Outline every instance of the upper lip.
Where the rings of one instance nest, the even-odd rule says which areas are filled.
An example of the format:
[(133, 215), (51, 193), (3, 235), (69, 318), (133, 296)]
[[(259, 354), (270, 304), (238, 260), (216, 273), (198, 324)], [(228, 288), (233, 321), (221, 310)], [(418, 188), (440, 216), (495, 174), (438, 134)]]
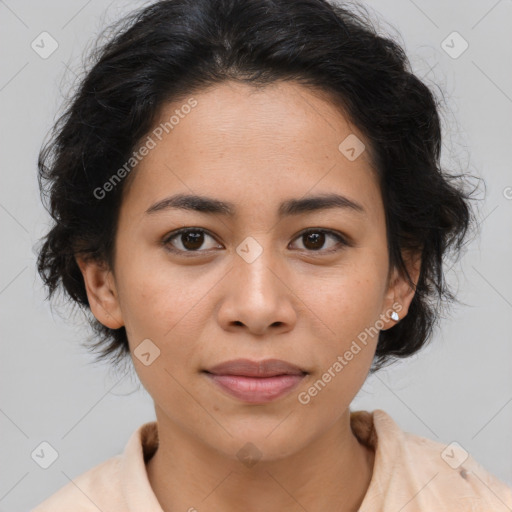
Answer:
[(232, 375), (252, 377), (270, 377), (280, 375), (302, 375), (307, 373), (297, 366), (282, 360), (276, 359), (268, 359), (260, 361), (254, 361), (247, 359), (237, 359), (220, 363), (205, 371), (212, 374), (221, 375)]

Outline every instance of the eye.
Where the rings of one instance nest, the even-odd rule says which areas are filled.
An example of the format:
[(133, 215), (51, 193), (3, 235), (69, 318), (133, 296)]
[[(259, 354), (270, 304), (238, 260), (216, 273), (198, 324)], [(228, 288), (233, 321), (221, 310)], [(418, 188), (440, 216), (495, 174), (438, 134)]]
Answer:
[[(328, 253), (337, 251), (342, 246), (348, 246), (350, 245), (348, 241), (338, 233), (330, 230), (316, 228), (305, 230), (294, 240), (302, 240), (303, 242), (304, 249), (309, 252), (313, 251), (328, 252)], [(322, 249), (328, 237), (335, 240), (337, 243), (329, 249)]]
[[(172, 252), (176, 253), (199, 252), (203, 251), (199, 251), (205, 242), (205, 237), (215, 240), (212, 236), (207, 233), (204, 229), (198, 228), (184, 228), (172, 233), (163, 240), (163, 244)], [(172, 242), (176, 239), (176, 245)]]
[[(165, 247), (171, 252), (180, 254), (201, 253), (213, 248), (223, 248), (217, 242), (209, 248), (204, 248), (205, 239), (209, 238), (215, 242), (215, 238), (202, 228), (195, 228), (183, 228), (169, 234), (162, 242)], [(304, 249), (308, 252), (325, 252), (330, 253), (339, 250), (341, 246), (349, 246), (352, 244), (342, 236), (336, 232), (329, 230), (317, 228), (311, 228), (300, 233), (294, 240), (303, 240)], [(322, 249), (329, 237), (336, 242), (327, 249)]]

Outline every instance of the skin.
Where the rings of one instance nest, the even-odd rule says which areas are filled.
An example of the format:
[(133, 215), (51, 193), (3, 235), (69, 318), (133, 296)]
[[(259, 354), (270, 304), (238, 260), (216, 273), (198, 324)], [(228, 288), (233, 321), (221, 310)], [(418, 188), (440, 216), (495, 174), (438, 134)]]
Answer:
[[(260, 89), (227, 81), (194, 95), (198, 104), (137, 166), (124, 193), (115, 245), (114, 268), (77, 258), (83, 274), (92, 311), (97, 319), (110, 328), (126, 327), (134, 366), (144, 387), (154, 400), (161, 444), (147, 466), (149, 481), (164, 510), (256, 511), (269, 510), (310, 511), (331, 510), (350, 511), (358, 509), (370, 484), (375, 453), (359, 443), (350, 428), (350, 404), (365, 381), (375, 352), (377, 335), (305, 406), (296, 399), (324, 374), (362, 332), (384, 316), (383, 330), (396, 324), (388, 317), (394, 304), (400, 304), (400, 319), (406, 315), (414, 293), (403, 277), (389, 267), (384, 208), (368, 149), (351, 162), (337, 148), (350, 133), (365, 141), (363, 136), (324, 94), (292, 82), (274, 84)], [(289, 394), (267, 404), (248, 404), (224, 394), (201, 370), (238, 357), (256, 360), (278, 357), (310, 372), (299, 386)], [(145, 211), (156, 202), (176, 193), (193, 193), (235, 203), (238, 212), (233, 218), (171, 208), (147, 215)], [(334, 208), (277, 219), (278, 204), (287, 199), (336, 192), (364, 206), (364, 215), (350, 209)], [(208, 230), (198, 251), (180, 235), (167, 244), (192, 256), (172, 254), (162, 242), (171, 232), (187, 226)], [(352, 239), (353, 246), (342, 246), (329, 234), (316, 252), (301, 231), (307, 228), (327, 228)], [(160, 356), (146, 367), (132, 352), (148, 337), (160, 350)], [(253, 237), (263, 251), (251, 264), (235, 251), (246, 237)], [(258, 448), (261, 458), (250, 468), (239, 460), (236, 454), (248, 441)], [(184, 102), (165, 105), (160, 120), (167, 120)], [(419, 260), (407, 260), (414, 283), (419, 275)]]

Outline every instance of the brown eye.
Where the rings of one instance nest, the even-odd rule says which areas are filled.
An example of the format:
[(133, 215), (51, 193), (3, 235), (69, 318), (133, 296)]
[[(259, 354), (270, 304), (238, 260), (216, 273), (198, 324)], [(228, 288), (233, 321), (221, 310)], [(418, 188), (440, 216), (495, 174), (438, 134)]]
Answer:
[(188, 232), (180, 234), (182, 245), (188, 250), (196, 250), (200, 248), (204, 242), (204, 233), (196, 232)]
[[(337, 250), (341, 244), (341, 246), (346, 246), (350, 245), (345, 240), (345, 239), (335, 232), (329, 230), (319, 229), (311, 229), (300, 234), (296, 239), (302, 241), (305, 250), (310, 251), (332, 252)], [(338, 243), (331, 244), (330, 248), (324, 249), (324, 246), (329, 239), (329, 238), (333, 239)]]
[[(179, 254), (188, 255), (199, 254), (215, 248), (223, 248), (215, 240), (212, 235), (208, 234), (204, 229), (198, 228), (184, 228), (168, 235), (163, 241), (163, 245), (171, 252)], [(320, 229), (310, 229), (298, 235), (295, 240), (301, 240), (303, 245), (303, 249), (308, 252), (314, 252), (327, 253), (334, 252), (345, 246), (351, 245), (346, 239), (336, 232), (330, 230)], [(214, 242), (210, 247), (203, 247), (207, 244), (208, 238)], [(334, 241), (329, 246), (329, 239)], [(328, 247), (324, 248), (327, 243)]]
[(214, 240), (212, 236), (202, 229), (190, 228), (185, 229), (173, 233), (164, 240), (164, 246), (165, 244), (170, 251), (179, 253), (194, 252), (201, 252), (206, 249), (203, 246), (208, 238)]
[(316, 250), (321, 249), (325, 242), (325, 237), (326, 239), (325, 233), (316, 233), (308, 233), (303, 235), (304, 244), (307, 249)]

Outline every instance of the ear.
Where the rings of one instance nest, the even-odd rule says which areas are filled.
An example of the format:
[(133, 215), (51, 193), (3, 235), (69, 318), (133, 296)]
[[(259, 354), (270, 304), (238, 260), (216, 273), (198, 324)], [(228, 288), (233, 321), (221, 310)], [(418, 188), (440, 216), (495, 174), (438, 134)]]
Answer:
[[(402, 257), (412, 280), (414, 284), (414, 288), (411, 287), (406, 277), (399, 274), (397, 269), (393, 268), (388, 281), (388, 286), (384, 302), (385, 309), (382, 312), (381, 319), (383, 319), (385, 325), (383, 330), (391, 328), (407, 315), (411, 303), (415, 293), (415, 288), (419, 278), (421, 267), (421, 253), (402, 252)], [(392, 311), (397, 313), (398, 319), (391, 318)]]
[(124, 325), (118, 299), (118, 296), (113, 275), (106, 263), (97, 261), (92, 259), (86, 259), (77, 256), (75, 259), (81, 271), (83, 276), (90, 308), (96, 319), (105, 326), (114, 329), (118, 329)]

